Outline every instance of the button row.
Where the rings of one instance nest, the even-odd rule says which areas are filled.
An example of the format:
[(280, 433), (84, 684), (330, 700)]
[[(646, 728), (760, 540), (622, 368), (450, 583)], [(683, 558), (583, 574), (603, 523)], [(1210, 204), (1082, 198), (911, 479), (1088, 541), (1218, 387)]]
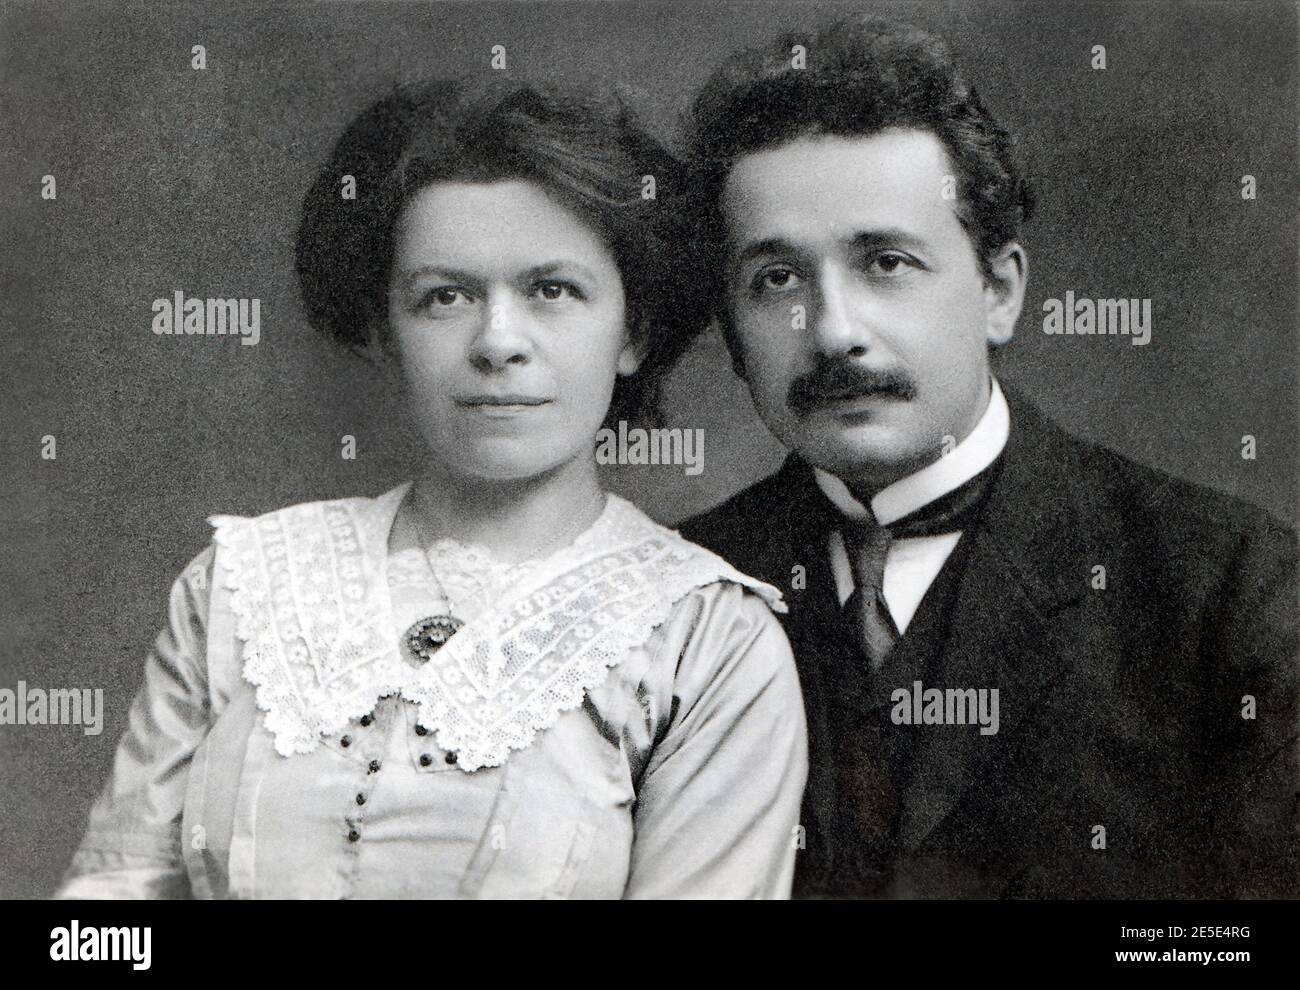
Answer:
[[(368, 727), (373, 723), (374, 719), (369, 713), (358, 718), (359, 724), (363, 727)], [(424, 726), (417, 723), (414, 730), (416, 734), (423, 737), (429, 734), (429, 730)], [(342, 745), (346, 747), (351, 744), (351, 737), (345, 734), (340, 741)]]
[[(353, 825), (347, 834), (347, 840), (352, 843), (358, 842), (360, 838), (360, 831)], [(433, 762), (433, 756), (427, 752), (419, 756), (419, 764), (423, 767), (429, 767)], [(381, 768), (381, 761), (372, 759), (367, 766), (367, 774), (377, 773)], [(362, 791), (355, 794), (355, 803), (359, 806), (365, 805), (367, 801), (366, 795)], [(455, 765), (458, 759), (456, 753), (448, 752), (444, 758), (445, 762), (450, 765)], [(340, 741), (345, 746), (351, 743), (346, 736)]]
[[(371, 774), (379, 772), (382, 766), (381, 761), (372, 758), (367, 767), (367, 773)], [(426, 753), (419, 756), (420, 766), (427, 767), (432, 764), (433, 758), (431, 754)], [(459, 761), (456, 752), (448, 752), (443, 759), (449, 765), (454, 765)], [(340, 741), (343, 746), (350, 746), (351, 740), (345, 736)]]
[[(426, 767), (432, 764), (433, 760), (432, 756), (426, 753), (419, 757), (420, 765)], [(446, 763), (450, 765), (456, 765), (458, 758), (454, 752), (448, 752), (444, 758)], [(368, 767), (368, 773), (378, 772), (381, 766), (379, 760), (371, 760)], [(340, 745), (344, 748), (350, 747), (353, 741), (350, 735), (345, 734), (340, 739)], [(417, 735), (423, 736), (428, 735), (428, 731), (424, 726), (417, 724), (415, 730)], [(368, 714), (359, 719), (361, 725), (368, 726), (374, 721)], [(359, 797), (358, 803), (362, 803)]]

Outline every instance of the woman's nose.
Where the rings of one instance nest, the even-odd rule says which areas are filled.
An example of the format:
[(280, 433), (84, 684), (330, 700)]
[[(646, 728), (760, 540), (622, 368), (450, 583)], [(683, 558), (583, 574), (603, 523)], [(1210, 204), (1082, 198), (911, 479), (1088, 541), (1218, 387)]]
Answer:
[(479, 331), (471, 343), (470, 362), (481, 371), (494, 370), (510, 365), (526, 363), (532, 356), (530, 317), (525, 307), (515, 300), (500, 297), (489, 300)]

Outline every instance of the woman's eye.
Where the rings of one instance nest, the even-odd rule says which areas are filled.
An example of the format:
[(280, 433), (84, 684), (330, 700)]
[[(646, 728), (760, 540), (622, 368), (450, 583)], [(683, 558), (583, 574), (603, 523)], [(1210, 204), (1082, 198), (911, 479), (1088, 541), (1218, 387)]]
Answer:
[(567, 297), (577, 299), (584, 299), (585, 297), (581, 290), (574, 284), (563, 281), (547, 281), (537, 283), (533, 290), (539, 297), (547, 301), (559, 301)]
[(780, 267), (766, 269), (758, 273), (751, 282), (752, 290), (759, 293), (771, 291), (783, 291), (795, 288), (802, 283), (800, 276), (789, 268)]

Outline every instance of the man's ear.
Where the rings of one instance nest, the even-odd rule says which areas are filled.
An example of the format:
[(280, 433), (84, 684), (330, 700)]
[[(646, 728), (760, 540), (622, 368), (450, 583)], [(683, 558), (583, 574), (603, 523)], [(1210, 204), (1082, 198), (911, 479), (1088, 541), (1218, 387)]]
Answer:
[(990, 259), (991, 275), (986, 279), (984, 293), (986, 309), (986, 340), (991, 344), (999, 346), (1006, 343), (1012, 338), (1023, 302), (1028, 272), (1028, 260), (1026, 251), (1018, 242), (1012, 241), (1002, 247), (996, 256)]

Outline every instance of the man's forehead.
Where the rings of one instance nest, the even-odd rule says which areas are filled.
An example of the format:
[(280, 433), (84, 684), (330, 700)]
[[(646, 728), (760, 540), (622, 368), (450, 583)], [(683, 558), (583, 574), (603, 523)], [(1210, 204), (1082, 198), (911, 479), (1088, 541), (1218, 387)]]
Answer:
[(738, 158), (723, 188), (722, 205), (728, 228), (728, 240), (735, 246), (761, 239), (801, 240), (826, 236), (849, 237), (876, 229), (909, 229), (936, 232), (956, 223), (954, 182), (945, 181), (953, 171), (940, 139), (922, 130), (894, 128), (863, 137), (809, 136)]

